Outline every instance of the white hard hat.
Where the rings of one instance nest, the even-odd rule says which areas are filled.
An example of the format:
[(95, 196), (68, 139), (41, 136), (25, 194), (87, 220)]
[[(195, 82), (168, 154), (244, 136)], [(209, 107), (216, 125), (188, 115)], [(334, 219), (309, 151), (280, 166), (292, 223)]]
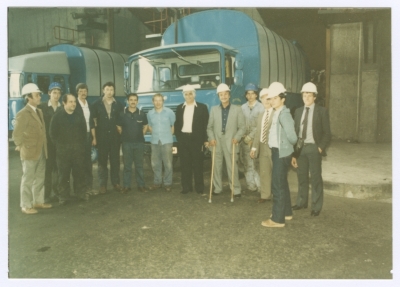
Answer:
[(230, 91), (229, 87), (224, 83), (222, 83), (218, 85), (217, 90), (217, 94), (221, 92), (228, 91)]
[(42, 93), (42, 91), (40, 91), (37, 85), (33, 83), (29, 83), (23, 86), (21, 95), (23, 96), (31, 93), (37, 92)]
[(286, 91), (286, 90), (282, 83), (278, 82), (274, 82), (272, 83), (271, 83), (268, 89), (268, 94), (267, 98), (272, 98), (279, 95), (279, 94), (287, 92)]
[(267, 88), (263, 88), (260, 92), (259, 98), (260, 97), (261, 99), (264, 95), (268, 95), (269, 91)]
[(306, 83), (305, 83), (302, 88), (301, 93), (306, 92), (315, 93), (313, 94), (318, 94), (316, 85), (314, 83), (310, 82)]
[(194, 86), (193, 86), (189, 84), (188, 84), (184, 86), (183, 87), (182, 91), (184, 95), (185, 92), (191, 91), (195, 91), (195, 90)]

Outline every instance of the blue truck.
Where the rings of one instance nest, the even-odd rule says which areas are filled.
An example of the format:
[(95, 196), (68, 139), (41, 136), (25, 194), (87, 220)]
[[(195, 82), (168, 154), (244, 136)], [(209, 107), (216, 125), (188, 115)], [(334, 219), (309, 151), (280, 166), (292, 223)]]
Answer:
[[(239, 11), (218, 9), (204, 11), (192, 14), (181, 19), (167, 28), (162, 37), (160, 46), (135, 53), (129, 57), (126, 63), (124, 72), (126, 93), (137, 93), (139, 97), (138, 107), (146, 112), (153, 108), (152, 97), (155, 93), (161, 93), (164, 97), (164, 106), (168, 107), (175, 111), (177, 106), (184, 101), (182, 91), (183, 85), (190, 84), (196, 86), (196, 100), (207, 105), (209, 110), (215, 105), (219, 104), (219, 100), (216, 94), (216, 87), (221, 83), (226, 83), (231, 88), (231, 103), (239, 105), (245, 103), (244, 90), (245, 85), (251, 82), (261, 87), (268, 87), (270, 83), (277, 81), (283, 83), (289, 93), (285, 103), (291, 110), (303, 105), (300, 93), (301, 86), (310, 79), (310, 70), (306, 56), (297, 43), (286, 40), (264, 26), (255, 21), (245, 14)], [(150, 134), (145, 136), (146, 142), (150, 142)]]
[(57, 81), (63, 86), (63, 93), (71, 93), (76, 94), (75, 88), (77, 84), (82, 82), (88, 84), (88, 101), (92, 102), (102, 94), (102, 85), (109, 81), (115, 82), (115, 97), (125, 104), (124, 81), (124, 64), (128, 57), (127, 55), (106, 51), (76, 46), (68, 44), (60, 44), (51, 47), (48, 52), (34, 53), (12, 57), (8, 59), (9, 109), (9, 131), (13, 130), (16, 115), (24, 106), (24, 101), (21, 95), (21, 90), (24, 85), (28, 83), (35, 83), (43, 93), (42, 97), (42, 101), (48, 100), (48, 87), (51, 82)]

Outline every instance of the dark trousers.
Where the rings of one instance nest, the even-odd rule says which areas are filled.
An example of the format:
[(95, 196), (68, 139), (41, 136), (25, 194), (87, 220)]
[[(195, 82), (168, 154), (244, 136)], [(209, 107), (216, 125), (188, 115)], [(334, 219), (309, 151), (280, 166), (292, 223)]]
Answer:
[(202, 193), (204, 189), (203, 166), (204, 155), (202, 150), (203, 142), (199, 142), (194, 139), (192, 135), (193, 134), (183, 133), (178, 142), (180, 162), (181, 164), (181, 182), (183, 191), (192, 191), (193, 187), (192, 182), (194, 177), (195, 190), (199, 193)]
[(322, 209), (323, 201), (323, 192), (322, 167), (322, 157), (318, 150), (317, 144), (305, 144), (297, 161), (298, 166), (297, 170), (298, 184), (298, 195), (296, 205), (308, 207), (309, 185), (309, 172), (311, 175), (312, 199), (311, 207), (313, 211), (319, 211)]
[[(92, 166), (91, 155), (92, 141), (92, 137), (90, 132), (88, 132), (86, 136), (86, 139), (84, 149), (83, 170), (84, 182), (84, 186), (85, 190), (89, 190), (92, 189), (93, 181)], [(74, 189), (76, 189), (75, 180), (74, 181)]]
[(45, 190), (45, 201), (49, 200), (53, 191), (55, 196), (58, 196), (58, 172), (56, 158), (56, 149), (53, 143), (48, 143), (47, 147), (48, 153), (48, 158), (46, 159), (45, 178), (44, 186)]
[(123, 185), (126, 189), (131, 187), (132, 167), (132, 163), (134, 163), (135, 169), (135, 176), (136, 182), (138, 187), (145, 187), (144, 176), (143, 166), (144, 148), (144, 143), (122, 142), (123, 161), (124, 165), (123, 174)]
[(119, 173), (120, 171), (120, 141), (110, 140), (108, 141), (104, 141), (98, 144), (98, 171), (99, 181), (100, 187), (107, 187), (108, 177), (108, 169), (107, 165), (109, 159), (110, 162), (110, 175), (112, 186), (120, 183)]
[(84, 161), (84, 149), (83, 145), (77, 145), (73, 144), (71, 145), (62, 146), (58, 145), (56, 151), (56, 158), (58, 170), (58, 185), (59, 197), (60, 201), (66, 200), (69, 196), (70, 186), (70, 179), (71, 171), (73, 176), (75, 189), (75, 195), (80, 196), (85, 192), (84, 183), (83, 163)]
[(271, 148), (272, 156), (272, 190), (273, 198), (272, 217), (272, 221), (279, 223), (285, 223), (285, 216), (291, 216), (292, 214), (291, 202), (289, 186), (287, 178), (288, 171), (291, 163), (291, 155), (285, 157), (279, 158), (279, 148)]

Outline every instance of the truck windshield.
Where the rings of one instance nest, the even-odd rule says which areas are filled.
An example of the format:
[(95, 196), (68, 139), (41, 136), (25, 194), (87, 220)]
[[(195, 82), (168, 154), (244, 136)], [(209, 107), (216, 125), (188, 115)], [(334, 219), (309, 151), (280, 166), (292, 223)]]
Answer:
[(216, 88), (220, 82), (221, 76), (220, 54), (217, 50), (187, 51), (178, 51), (173, 49), (169, 52), (152, 56), (140, 55), (137, 60), (133, 61), (131, 67), (131, 92), (139, 93), (165, 91), (171, 91), (181, 89), (183, 85), (190, 84), (195, 85), (199, 89)]

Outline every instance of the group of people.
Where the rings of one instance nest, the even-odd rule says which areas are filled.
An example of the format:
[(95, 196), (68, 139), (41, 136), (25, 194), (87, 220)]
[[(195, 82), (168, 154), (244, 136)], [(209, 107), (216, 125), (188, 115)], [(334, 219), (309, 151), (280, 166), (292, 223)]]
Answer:
[[(108, 161), (110, 162), (110, 179), (115, 191), (126, 193), (131, 191), (132, 163), (135, 167), (135, 177), (138, 190), (144, 192), (163, 188), (167, 192), (172, 191), (173, 159), (173, 134), (176, 136), (181, 167), (182, 195), (193, 191), (204, 194), (203, 160), (206, 147), (212, 151), (213, 178), (213, 195), (219, 195), (222, 191), (223, 164), (224, 160), (234, 198), (242, 197), (237, 162), (243, 164), (248, 191), (260, 192), (259, 204), (273, 200), (272, 215), (261, 224), (267, 227), (285, 227), (285, 221), (293, 219), (292, 210), (308, 208), (309, 178), (310, 171), (312, 191), (311, 216), (319, 216), (323, 202), (323, 185), (321, 173), (322, 156), (326, 155), (326, 148), (330, 141), (329, 115), (325, 108), (315, 104), (318, 92), (314, 83), (306, 83), (301, 90), (304, 106), (295, 111), (294, 119), (285, 104), (287, 90), (281, 83), (275, 82), (260, 91), (252, 82), (245, 87), (246, 103), (241, 106), (230, 104), (230, 88), (222, 82), (216, 89), (221, 104), (212, 107), (209, 113), (206, 105), (196, 101), (196, 89), (190, 85), (184, 86), (182, 92), (185, 101), (177, 107), (176, 113), (164, 105), (164, 95), (155, 93), (152, 100), (155, 107), (146, 114), (138, 108), (139, 96), (133, 93), (127, 95), (126, 108), (114, 98), (114, 84), (109, 82), (103, 85), (103, 96), (89, 106), (87, 101), (88, 87), (84, 84), (78, 84), (76, 88), (77, 96), (66, 94), (62, 96), (63, 106), (59, 102), (62, 91), (60, 83), (51, 83), (49, 87), (49, 102), (40, 103), (41, 92), (35, 84), (29, 83), (23, 87), (22, 94), (26, 99), (28, 105), (17, 114), (13, 136), (16, 148), (20, 152), (23, 169), (21, 184), (21, 208), (23, 213), (36, 214), (38, 208), (51, 208), (51, 198), (56, 195), (61, 205), (68, 202), (70, 178), (72, 172), (74, 193), (86, 202), (93, 195), (107, 193)], [(151, 164), (154, 174), (153, 184), (146, 186), (144, 178), (143, 163), (145, 144), (144, 134), (151, 132)], [(296, 204), (292, 207), (287, 176), (290, 165), (297, 169), (299, 191)], [(91, 153), (92, 145), (98, 148), (98, 164), (99, 190), (93, 189)], [(119, 179), (121, 143), (124, 163), (122, 187)], [(294, 145), (300, 145), (300, 149), (294, 154)]]

